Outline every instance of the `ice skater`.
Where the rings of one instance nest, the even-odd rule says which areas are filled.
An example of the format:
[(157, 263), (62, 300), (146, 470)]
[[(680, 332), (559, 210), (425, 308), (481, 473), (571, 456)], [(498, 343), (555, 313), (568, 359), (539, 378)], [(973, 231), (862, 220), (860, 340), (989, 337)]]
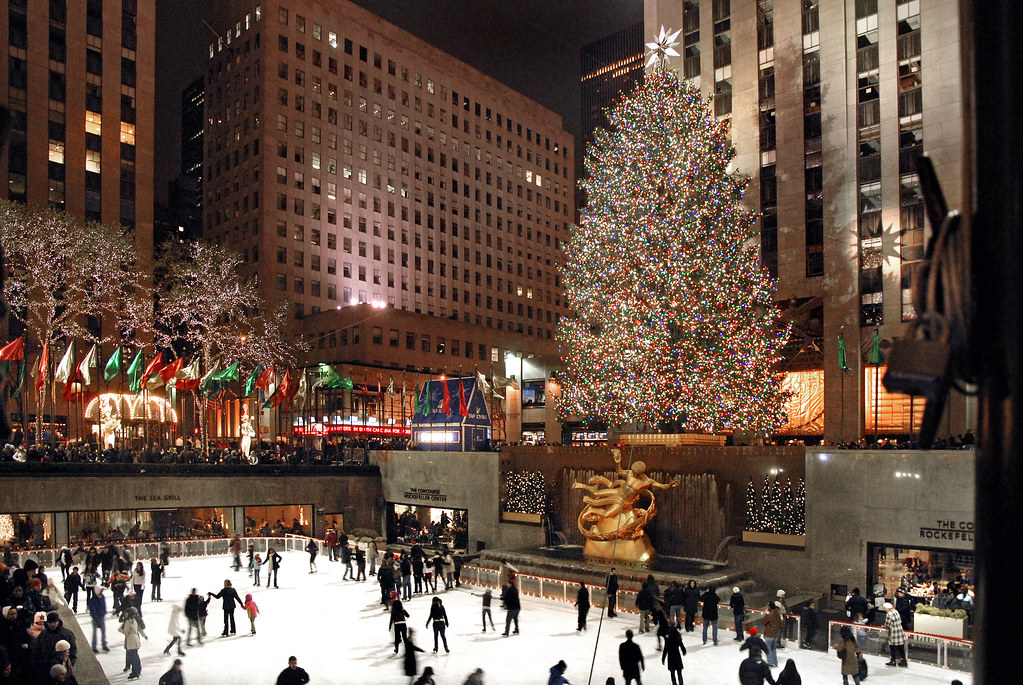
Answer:
[(549, 676), (548, 685), (569, 685), (569, 681), (564, 676), (567, 666), (564, 660), (558, 660), (560, 661), (549, 669)]
[(182, 606), (175, 602), (172, 606), (168, 626), (168, 635), (172, 638), (163, 651), (164, 655), (169, 655), (172, 647), (177, 646), (177, 653), (179, 657), (185, 654), (181, 648), (181, 636), (182, 630), (180, 621), (183, 611)]
[(316, 559), (319, 549), (317, 544), (314, 539), (310, 538), (305, 548), (309, 555), (309, 573), (312, 574), (317, 572)]
[(260, 576), (262, 560), (259, 554), (255, 554), (249, 561), (250, 576), (252, 577), (254, 586), (261, 586)]
[(672, 624), (665, 640), (664, 648), (662, 652), (662, 665), (666, 664), (670, 674), (673, 685), (683, 685), (682, 672), (683, 667), (682, 656), (687, 654), (679, 629)]
[(590, 596), (584, 582), (580, 581), (575, 604), (577, 611), (577, 632), (587, 628), (586, 620), (588, 612), (590, 608)]
[(156, 557), (150, 559), (150, 572), (151, 594), (151, 601), (162, 601), (162, 578), (164, 571), (163, 566)]
[(406, 637), (408, 632), (406, 620), (409, 616), (408, 612), (404, 610), (402, 603), (399, 599), (395, 599), (391, 605), (390, 610), (390, 616), (388, 628), (393, 629), (394, 635), (394, 653), (397, 654), (399, 645)]
[(290, 656), (288, 660), (288, 666), (277, 676), (276, 685), (304, 685), (310, 682), (310, 678), (305, 670), (299, 667), (295, 656)]
[(491, 607), (493, 595), (491, 590), (488, 587), (482, 594), (470, 593), (474, 596), (478, 596), (482, 597), (482, 632), (487, 632), (487, 620), (490, 620), (491, 629), (496, 630), (492, 616)]
[(209, 597), (222, 599), (222, 605), (224, 616), (224, 628), (221, 636), (235, 635), (236, 633), (236, 627), (234, 615), (236, 605), (240, 605), (242, 601), (236, 590), (233, 588), (230, 580), (225, 580), (223, 588), (217, 594), (207, 593), (208, 598)]
[(404, 674), (410, 678), (410, 683), (413, 683), (417, 672), (417, 661), (416, 652), (424, 651), (413, 643), (413, 637), (414, 631), (409, 630), (403, 636), (403, 642), (405, 651), (403, 660)]
[(450, 652), (446, 638), (446, 628), (449, 623), (445, 608), (440, 597), (433, 597), (429, 618), (426, 623), (427, 628), (433, 621), (434, 647), (433, 652), (438, 652), (438, 634), (443, 642), (446, 654)]
[(514, 632), (515, 636), (519, 634), (519, 623), (518, 618), (521, 607), (519, 593), (513, 581), (510, 579), (502, 592), (501, 599), (506, 611), (506, 627), (503, 636), (507, 637), (513, 621), (515, 627)]
[(626, 630), (626, 641), (620, 644), (619, 651), (619, 663), (623, 673), (625, 685), (629, 685), (634, 679), (637, 685), (642, 685), (641, 678), (641, 673), (645, 668), (645, 664), (641, 648), (633, 641), (633, 632), (630, 630)]
[(275, 549), (272, 546), (267, 553), (267, 558), (262, 562), (264, 565), (268, 563), (270, 564), (267, 580), (267, 587), (269, 587), (271, 578), (273, 579), (273, 587), (278, 589), (278, 575), (281, 559), (282, 559), (280, 555), (276, 553)]
[(246, 614), (250, 621), (250, 635), (256, 635), (255, 622), (256, 618), (259, 614), (259, 610), (258, 606), (254, 601), (251, 594), (247, 594), (245, 600), (242, 604), (242, 608), (246, 610)]

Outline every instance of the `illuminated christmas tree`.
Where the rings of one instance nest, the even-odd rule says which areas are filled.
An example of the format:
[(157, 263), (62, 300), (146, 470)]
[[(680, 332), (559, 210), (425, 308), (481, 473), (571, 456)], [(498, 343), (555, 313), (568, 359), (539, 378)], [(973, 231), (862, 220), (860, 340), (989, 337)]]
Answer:
[(546, 505), (546, 490), (544, 478), (542, 472), (536, 471), (530, 472), (507, 472), (506, 477), (507, 494), (505, 504), (505, 511), (539, 514), (544, 513)]
[(804, 479), (800, 478), (797, 482), (796, 490), (793, 496), (792, 507), (794, 514), (794, 519), (793, 528), (790, 532), (795, 535), (805, 535), (805, 506), (806, 496)]
[[(788, 332), (778, 327), (778, 311), (772, 302), (773, 284), (760, 262), (754, 242), (755, 214), (739, 205), (745, 183), (727, 170), (734, 153), (725, 123), (715, 119), (698, 89), (684, 81), (662, 64), (646, 75), (644, 84), (609, 113), (609, 129), (598, 131), (585, 159), (588, 177), (581, 183), (589, 198), (567, 246), (564, 285), (569, 307), (576, 315), (561, 321), (559, 336), (565, 366), (561, 412), (602, 418), (612, 423), (676, 421), (689, 430), (771, 430), (784, 422), (783, 395), (774, 367)], [(674, 53), (674, 37), (662, 32), (650, 62)]]
[(764, 519), (762, 510), (756, 489), (752, 480), (749, 480), (745, 501), (745, 530), (752, 531), (764, 531), (766, 523)]

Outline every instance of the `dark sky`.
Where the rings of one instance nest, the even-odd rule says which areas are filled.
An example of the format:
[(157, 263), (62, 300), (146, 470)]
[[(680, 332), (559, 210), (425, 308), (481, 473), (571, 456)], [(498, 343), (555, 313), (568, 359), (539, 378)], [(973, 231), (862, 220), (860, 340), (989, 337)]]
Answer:
[[(579, 53), (581, 46), (642, 20), (643, 1), (637, 0), (353, 0), (360, 5), (561, 114), (567, 130), (578, 137), (580, 124)], [(157, 7), (156, 82), (156, 201), (165, 202), (167, 183), (178, 175), (180, 139), (180, 93), (204, 68), (212, 32), (201, 23), (211, 0), (160, 0)]]

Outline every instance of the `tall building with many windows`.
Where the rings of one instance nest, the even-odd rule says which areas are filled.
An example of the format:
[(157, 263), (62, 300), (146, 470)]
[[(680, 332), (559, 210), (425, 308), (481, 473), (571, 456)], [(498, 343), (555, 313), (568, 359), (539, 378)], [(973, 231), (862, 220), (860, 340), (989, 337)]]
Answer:
[[(797, 391), (786, 432), (838, 441), (862, 436), (907, 435), (919, 429), (924, 402), (886, 393), (875, 379), (886, 370), (866, 363), (876, 329), (884, 352), (887, 342), (906, 335), (914, 316), (909, 289), (933, 227), (926, 223), (916, 161), (924, 153), (934, 163), (950, 207), (960, 207), (965, 125), (958, 3), (953, 0), (842, 0), (834, 3), (815, 0), (646, 0), (645, 35), (653, 36), (661, 25), (681, 29), (679, 53), (670, 65), (712, 97), (715, 115), (729, 121), (736, 152), (733, 169), (751, 179), (744, 202), (760, 212), (761, 259), (778, 281), (777, 297), (794, 329), (783, 367), (790, 389)], [(973, 404), (954, 393), (939, 434), (961, 433), (973, 423)], [(844, 335), (849, 371), (839, 369), (838, 338)]]
[(582, 135), (584, 142), (590, 142), (596, 129), (607, 125), (606, 111), (617, 103), (623, 95), (630, 93), (642, 80), (644, 72), (644, 28), (642, 23), (637, 23), (583, 47), (581, 53)]
[[(572, 138), (557, 115), (406, 32), (347, 2), (250, 2), (229, 0), (216, 4), (211, 24), (220, 36), (210, 46), (205, 92), (204, 229), (207, 236), (239, 250), (270, 300), (287, 299), (296, 329), (307, 336), (313, 347), (309, 361), (365, 364), (367, 384), (377, 385), (375, 369), (388, 376), (397, 370), (506, 376), (506, 359), (553, 358), (555, 324), (565, 311), (558, 268), (567, 225), (573, 218), (574, 155)], [(509, 410), (509, 437), (515, 437), (522, 423), (546, 429), (552, 409), (534, 405), (517, 420)], [(546, 384), (546, 365), (516, 364), (514, 368), (539, 368), (533, 381)]]
[(133, 0), (56, 0), (42, 1), (5, 0), (0, 11), (0, 31), (8, 36), (8, 50), (0, 59), (0, 66), (8, 75), (8, 85), (0, 100), (12, 112), (8, 144), (0, 159), (0, 168), (6, 173), (8, 199), (35, 204), (47, 204), (85, 218), (133, 227), (141, 255), (151, 255), (153, 228), (153, 189), (155, 4)]

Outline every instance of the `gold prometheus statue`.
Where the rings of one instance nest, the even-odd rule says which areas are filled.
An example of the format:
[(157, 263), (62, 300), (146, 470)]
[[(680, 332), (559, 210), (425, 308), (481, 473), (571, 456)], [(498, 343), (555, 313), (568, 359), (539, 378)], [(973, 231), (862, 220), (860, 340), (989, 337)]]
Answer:
[[(613, 448), (612, 453), (618, 477), (613, 481), (601, 476), (592, 476), (587, 484), (576, 482), (571, 488), (586, 490), (591, 494), (583, 496), (584, 506), (578, 518), (578, 528), (587, 539), (584, 551), (585, 556), (601, 558), (614, 558), (624, 561), (644, 562), (654, 559), (656, 553), (643, 528), (656, 515), (656, 505), (653, 489), (665, 490), (679, 485), (677, 478), (667, 483), (660, 483), (647, 475), (645, 463), (637, 460), (629, 469), (621, 468), (621, 451)], [(646, 506), (637, 506), (641, 498), (650, 498)]]

